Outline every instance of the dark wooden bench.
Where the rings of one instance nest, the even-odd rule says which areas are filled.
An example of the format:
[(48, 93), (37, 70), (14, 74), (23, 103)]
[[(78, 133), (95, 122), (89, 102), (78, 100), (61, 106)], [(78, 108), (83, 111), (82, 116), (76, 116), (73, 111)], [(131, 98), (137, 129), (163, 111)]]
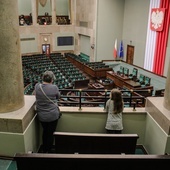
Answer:
[(136, 134), (107, 134), (87, 133), (81, 133), (61, 132), (54, 132), (55, 144), (55, 152), (58, 153), (72, 154), (76, 153), (83, 154), (122, 154), (120, 153), (129, 154), (134, 154), (136, 149), (137, 139), (140, 137)]
[(16, 162), (17, 166), (17, 170), (53, 170), (57, 169), (62, 170), (80, 170), (78, 169), (85, 170), (106, 169), (123, 169), (127, 168), (132, 170), (141, 169), (148, 169), (146, 168), (158, 169), (158, 167), (161, 167), (161, 169), (167, 168), (169, 165), (170, 159), (170, 155), (133, 155), (109, 154), (111, 155), (106, 154), (102, 155), (98, 154), (39, 154), (34, 153), (32, 154), (26, 153), (28, 154), (17, 153), (14, 158)]

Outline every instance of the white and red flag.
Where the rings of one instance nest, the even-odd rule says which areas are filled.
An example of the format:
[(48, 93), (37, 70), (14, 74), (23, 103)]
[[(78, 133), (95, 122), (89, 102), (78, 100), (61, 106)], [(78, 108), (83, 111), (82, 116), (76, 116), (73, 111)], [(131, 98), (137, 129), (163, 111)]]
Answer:
[(117, 40), (116, 38), (114, 48), (113, 55), (116, 60), (117, 56)]

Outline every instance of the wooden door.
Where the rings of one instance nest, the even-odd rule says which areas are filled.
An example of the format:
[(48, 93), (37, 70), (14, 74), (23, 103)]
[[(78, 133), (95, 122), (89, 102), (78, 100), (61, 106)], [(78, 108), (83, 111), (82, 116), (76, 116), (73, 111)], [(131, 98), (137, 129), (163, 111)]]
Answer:
[(130, 45), (127, 45), (127, 51), (126, 62), (129, 64), (133, 64), (134, 52), (134, 46)]

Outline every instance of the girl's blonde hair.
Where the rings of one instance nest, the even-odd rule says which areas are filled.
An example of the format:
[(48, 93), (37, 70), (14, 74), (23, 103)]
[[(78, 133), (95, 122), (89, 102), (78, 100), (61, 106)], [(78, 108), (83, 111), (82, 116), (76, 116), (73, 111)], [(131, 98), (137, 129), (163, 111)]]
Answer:
[(113, 90), (112, 88), (110, 95), (110, 99), (113, 100), (114, 104), (113, 112), (114, 114), (121, 113), (123, 111), (124, 105), (121, 91), (115, 88)]

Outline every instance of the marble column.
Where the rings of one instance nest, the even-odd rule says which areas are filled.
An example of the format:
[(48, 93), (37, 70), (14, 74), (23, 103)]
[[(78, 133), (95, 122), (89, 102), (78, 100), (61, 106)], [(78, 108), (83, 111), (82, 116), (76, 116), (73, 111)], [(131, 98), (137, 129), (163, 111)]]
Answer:
[(37, 25), (38, 9), (38, 0), (31, 0), (32, 12), (32, 18), (33, 22), (32, 20), (33, 24), (32, 22), (33, 25)]
[(23, 83), (22, 64), (20, 48), (19, 26), (18, 11), (18, 1), (16, 0), (3, 0), (2, 2), (1, 0), (0, 11), (0, 22), (1, 20), (0, 29), (1, 33), (0, 34), (0, 42), (1, 40), (0, 47), (0, 93), (0, 113), (5, 113), (17, 110), (24, 106), (24, 87)]
[(51, 2), (52, 16), (52, 25), (55, 25), (56, 23), (56, 0), (52, 0)]
[(72, 8), (73, 4), (72, 4), (71, 0), (69, 0), (68, 3), (69, 10), (69, 14), (70, 24), (72, 23)]
[(170, 110), (170, 64), (169, 62), (169, 66), (168, 70), (166, 83), (165, 88), (164, 96), (164, 100), (163, 104), (166, 109)]

